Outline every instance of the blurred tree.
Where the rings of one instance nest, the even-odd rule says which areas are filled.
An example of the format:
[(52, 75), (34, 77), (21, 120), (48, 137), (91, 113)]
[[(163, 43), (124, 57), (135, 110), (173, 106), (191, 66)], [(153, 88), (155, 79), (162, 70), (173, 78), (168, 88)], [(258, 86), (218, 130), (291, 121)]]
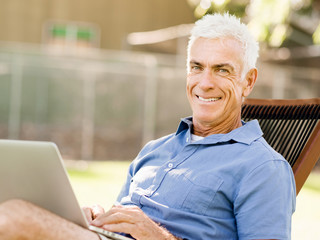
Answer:
[(217, 12), (228, 12), (242, 18), (244, 22), (246, 22), (254, 35), (260, 42), (264, 42), (269, 46), (274, 47), (287, 46), (285, 47), (300, 46), (306, 46), (314, 44), (320, 44), (320, 0), (233, 0), (187, 0), (190, 6), (194, 8), (194, 14), (196, 18), (200, 18), (206, 14)]

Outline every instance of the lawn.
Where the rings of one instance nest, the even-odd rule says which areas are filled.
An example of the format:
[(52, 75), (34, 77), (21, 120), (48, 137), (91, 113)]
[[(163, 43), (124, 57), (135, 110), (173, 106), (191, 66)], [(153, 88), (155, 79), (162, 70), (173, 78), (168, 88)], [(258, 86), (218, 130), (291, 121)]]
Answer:
[(81, 206), (88, 205), (99, 204), (107, 209), (110, 208), (116, 199), (118, 194), (121, 189), (122, 185), (125, 181), (126, 177), (127, 169), (130, 163), (131, 162), (125, 161), (114, 161), (92, 162), (76, 161), (72, 162), (68, 161), (66, 163), (72, 186), (75, 192)]
[[(81, 205), (92, 205), (98, 203), (107, 209), (111, 207), (117, 196), (125, 180), (127, 169), (129, 165), (129, 161), (107, 161), (99, 162), (67, 161), (66, 163), (69, 175), (70, 175), (71, 183)], [(292, 229), (292, 240), (316, 240), (320, 239), (320, 232), (319, 228), (320, 224), (320, 173), (314, 171), (309, 177), (303, 188), (297, 198), (297, 209), (293, 216)]]

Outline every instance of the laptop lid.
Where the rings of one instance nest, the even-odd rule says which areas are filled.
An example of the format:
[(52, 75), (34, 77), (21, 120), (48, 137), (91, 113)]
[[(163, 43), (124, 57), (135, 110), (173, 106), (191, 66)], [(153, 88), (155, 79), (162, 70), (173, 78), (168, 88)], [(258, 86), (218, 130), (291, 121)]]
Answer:
[(7, 140), (0, 140), (0, 203), (10, 199), (21, 199), (32, 203), (48, 210), (62, 217), (83, 227), (93, 230), (113, 239), (126, 240), (129, 238), (91, 226), (89, 226), (77, 200), (68, 177), (62, 158), (56, 145), (51, 142), (29, 141)]
[(15, 198), (22, 199), (31, 202), (56, 214), (83, 227), (87, 227), (88, 225), (79, 205), (79, 204), (73, 191), (57, 147), (54, 143), (48, 142), (25, 141), (7, 140), (0, 140), (0, 202)]

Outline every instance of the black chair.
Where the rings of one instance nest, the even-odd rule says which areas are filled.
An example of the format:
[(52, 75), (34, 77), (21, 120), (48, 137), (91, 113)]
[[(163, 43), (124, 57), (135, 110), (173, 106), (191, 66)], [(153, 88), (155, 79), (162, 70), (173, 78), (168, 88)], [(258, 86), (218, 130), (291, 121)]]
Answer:
[(292, 168), (294, 173), (296, 183), (297, 193), (298, 194), (310, 173), (320, 156), (320, 98), (316, 98), (312, 99), (285, 100), (271, 99), (246, 99), (242, 107), (242, 120), (247, 121), (257, 118), (264, 133), (264, 137), (268, 143), (288, 161)]

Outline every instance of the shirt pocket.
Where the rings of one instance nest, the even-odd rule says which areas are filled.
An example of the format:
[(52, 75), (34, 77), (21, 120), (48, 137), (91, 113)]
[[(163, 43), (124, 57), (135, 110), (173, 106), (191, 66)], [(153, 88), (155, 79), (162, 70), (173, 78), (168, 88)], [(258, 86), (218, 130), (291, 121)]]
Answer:
[(224, 181), (219, 177), (215, 175), (205, 174), (207, 175), (199, 175), (191, 178), (186, 176), (185, 177), (186, 180), (189, 181), (190, 187), (188, 192), (183, 202), (182, 203), (181, 208), (193, 213), (205, 215), (208, 209), (213, 203), (217, 193)]

